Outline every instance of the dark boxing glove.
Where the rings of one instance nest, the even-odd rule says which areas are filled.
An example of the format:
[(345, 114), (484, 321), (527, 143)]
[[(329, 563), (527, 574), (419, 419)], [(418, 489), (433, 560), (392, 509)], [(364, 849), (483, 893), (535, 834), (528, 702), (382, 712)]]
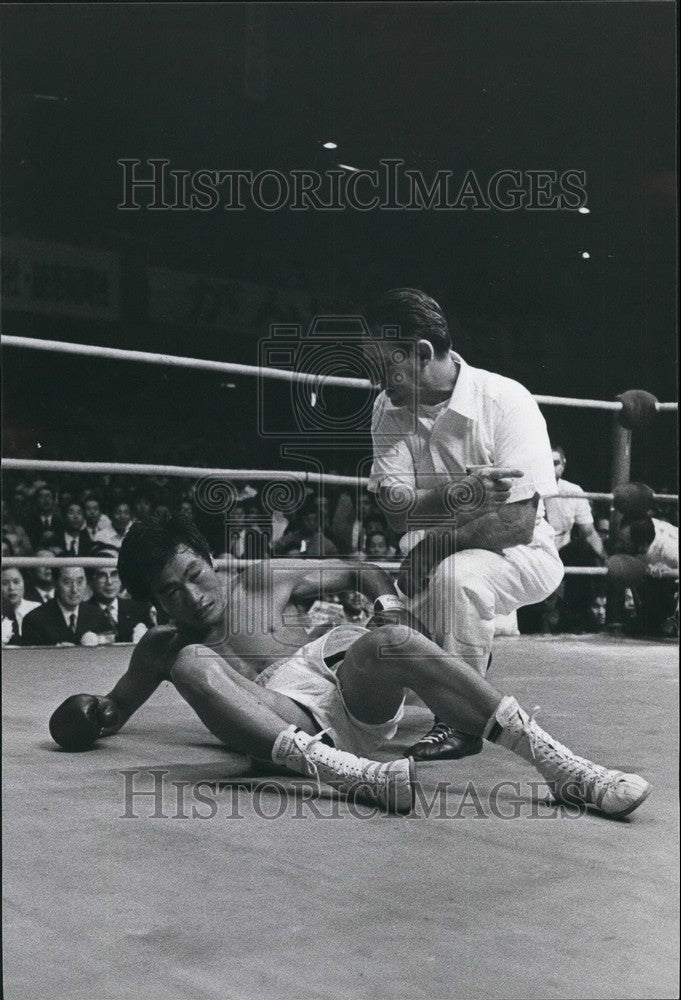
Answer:
[(79, 694), (67, 698), (55, 711), (49, 721), (49, 728), (52, 738), (64, 749), (71, 752), (83, 751), (92, 747), (97, 739), (115, 730), (119, 720), (117, 707), (110, 699), (87, 694)]

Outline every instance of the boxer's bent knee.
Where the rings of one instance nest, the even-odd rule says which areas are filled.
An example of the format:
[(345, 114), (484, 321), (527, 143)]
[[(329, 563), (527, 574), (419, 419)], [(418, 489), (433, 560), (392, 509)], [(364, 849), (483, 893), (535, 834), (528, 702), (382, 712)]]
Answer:
[(366, 642), (367, 652), (370, 648), (375, 653), (381, 655), (402, 649), (420, 635), (407, 625), (395, 624), (380, 626), (362, 639)]
[(431, 641), (408, 626), (396, 624), (382, 626), (354, 643), (348, 653), (352, 655), (353, 669), (370, 673), (384, 668), (393, 672), (404, 665), (405, 661), (413, 661), (418, 655), (434, 651), (439, 652)]

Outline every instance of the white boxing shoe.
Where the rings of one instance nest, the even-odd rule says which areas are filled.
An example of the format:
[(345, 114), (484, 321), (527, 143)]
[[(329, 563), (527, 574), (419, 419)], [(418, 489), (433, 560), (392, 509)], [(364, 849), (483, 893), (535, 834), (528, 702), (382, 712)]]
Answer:
[(634, 811), (648, 796), (652, 787), (645, 779), (638, 775), (605, 768), (577, 755), (554, 739), (539, 726), (533, 716), (529, 717), (513, 698), (505, 697), (497, 708), (496, 719), (502, 730), (496, 741), (534, 764), (546, 780), (555, 799), (567, 803), (591, 806), (610, 817), (623, 817)]
[(405, 758), (383, 763), (363, 758), (321, 742), (322, 733), (311, 736), (292, 725), (282, 732), (275, 742), (272, 752), (273, 762), (296, 772), (311, 776), (349, 795), (378, 806), (392, 813), (409, 813), (413, 809), (415, 776), (413, 760)]

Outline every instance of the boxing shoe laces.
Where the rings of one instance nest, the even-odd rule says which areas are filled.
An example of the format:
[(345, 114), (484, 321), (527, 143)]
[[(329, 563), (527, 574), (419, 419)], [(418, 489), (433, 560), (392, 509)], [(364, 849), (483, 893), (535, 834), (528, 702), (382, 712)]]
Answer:
[(278, 736), (272, 752), (272, 759), (276, 763), (314, 778), (318, 786), (323, 782), (345, 793), (361, 798), (390, 812), (407, 813), (412, 810), (414, 802), (414, 783), (415, 779), (413, 761), (406, 758), (384, 763), (363, 758), (323, 743), (322, 738), (329, 730), (325, 730), (312, 736), (291, 726)]
[(648, 797), (652, 786), (639, 775), (609, 769), (576, 755), (544, 731), (534, 719), (540, 707), (535, 707), (529, 717), (516, 703), (505, 706), (506, 711), (497, 711), (497, 719), (507, 738), (498, 741), (529, 759), (523, 751), (523, 743), (528, 742), (532, 762), (546, 779), (556, 800), (568, 803), (589, 805), (612, 817), (624, 817), (634, 810)]
[(419, 742), (422, 744), (436, 745), (441, 743), (448, 738), (452, 730), (450, 726), (440, 722), (436, 722), (431, 729)]
[(419, 761), (453, 760), (480, 753), (483, 747), (482, 739), (458, 732), (448, 725), (436, 720), (432, 728), (416, 743), (407, 750), (408, 755)]

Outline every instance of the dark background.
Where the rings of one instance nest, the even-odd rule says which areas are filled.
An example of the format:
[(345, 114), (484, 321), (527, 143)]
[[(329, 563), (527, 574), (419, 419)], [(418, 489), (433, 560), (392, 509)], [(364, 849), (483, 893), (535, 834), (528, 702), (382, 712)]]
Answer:
[[(21, 5), (3, 7), (3, 234), (113, 250), (121, 255), (127, 290), (118, 323), (99, 323), (7, 312), (3, 332), (257, 363), (257, 342), (239, 332), (219, 335), (181, 324), (161, 328), (144, 320), (144, 289), (135, 278), (149, 265), (314, 291), (343, 311), (375, 290), (402, 285), (422, 287), (440, 301), (451, 316), (457, 347), (471, 363), (520, 379), (532, 392), (607, 399), (627, 388), (645, 388), (662, 400), (676, 399), (676, 351), (675, 6), (670, 3), (419, 4)], [(216, 378), (7, 350), (4, 418), (10, 430), (4, 453), (262, 467), (280, 464), (277, 442), (257, 435), (255, 382), (241, 377), (230, 390)], [(392, 155), (432, 176), (439, 168), (486, 179), (497, 169), (585, 169), (590, 215), (567, 212), (261, 212), (121, 213), (121, 156), (169, 158), (177, 168), (330, 169), (339, 161), (367, 168)], [(568, 476), (593, 489), (608, 488), (611, 416), (553, 408), (544, 410), (552, 434), (569, 452)], [(635, 448), (633, 474), (659, 489), (675, 490), (675, 421), (667, 414)], [(264, 101), (247, 96), (245, 54), (254, 43), (264, 54)], [(290, 391), (272, 382), (272, 400), (290, 411)], [(322, 150), (321, 140), (338, 141), (337, 151)], [(340, 454), (326, 468), (347, 464)]]

